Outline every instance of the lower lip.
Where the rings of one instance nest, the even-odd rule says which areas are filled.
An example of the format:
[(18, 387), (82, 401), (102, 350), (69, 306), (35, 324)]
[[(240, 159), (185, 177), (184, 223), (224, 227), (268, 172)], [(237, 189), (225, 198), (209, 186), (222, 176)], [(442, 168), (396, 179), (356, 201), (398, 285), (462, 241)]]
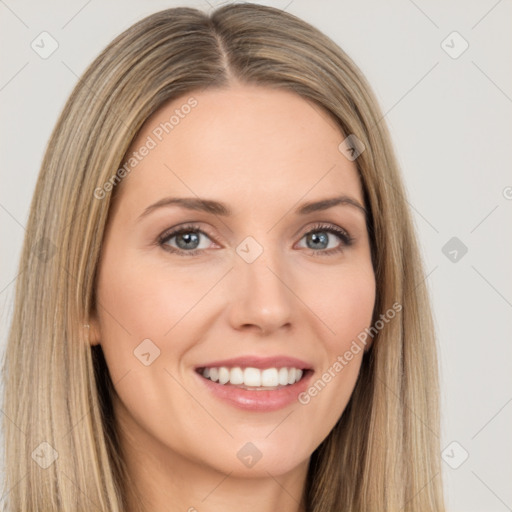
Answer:
[(286, 407), (293, 403), (298, 401), (298, 395), (306, 390), (313, 373), (312, 371), (307, 371), (300, 381), (274, 390), (249, 390), (237, 387), (229, 384), (225, 385), (214, 382), (204, 377), (196, 372), (198, 377), (201, 381), (215, 396), (228, 403), (238, 408), (258, 412), (269, 412), (278, 410)]

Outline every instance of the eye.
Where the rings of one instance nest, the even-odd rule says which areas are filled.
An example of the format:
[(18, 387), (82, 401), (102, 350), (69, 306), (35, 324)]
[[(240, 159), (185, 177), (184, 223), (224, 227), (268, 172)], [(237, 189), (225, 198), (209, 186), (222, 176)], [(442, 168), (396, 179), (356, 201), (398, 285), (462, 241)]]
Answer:
[(186, 225), (176, 229), (165, 232), (158, 238), (158, 244), (167, 251), (189, 255), (194, 255), (204, 249), (208, 249), (208, 244), (201, 246), (201, 238), (205, 237), (209, 239), (210, 237), (196, 225)]
[[(313, 255), (332, 255), (341, 251), (352, 244), (354, 240), (347, 231), (337, 226), (329, 224), (320, 224), (315, 226), (304, 235), (303, 240), (305, 237), (309, 248), (313, 250)], [(333, 246), (333, 235), (334, 235), (342, 242)]]
[[(208, 243), (201, 245), (201, 238), (211, 239), (211, 237), (196, 224), (189, 224), (165, 232), (158, 238), (157, 243), (165, 250), (172, 253), (177, 253), (181, 255), (193, 256), (198, 254), (209, 247)], [(337, 226), (330, 224), (318, 224), (304, 234), (301, 240), (306, 238), (307, 248), (312, 250), (312, 255), (331, 255), (340, 252), (345, 248), (351, 245), (354, 240), (345, 230)], [(335, 243), (333, 235), (339, 240), (338, 244), (333, 246)]]

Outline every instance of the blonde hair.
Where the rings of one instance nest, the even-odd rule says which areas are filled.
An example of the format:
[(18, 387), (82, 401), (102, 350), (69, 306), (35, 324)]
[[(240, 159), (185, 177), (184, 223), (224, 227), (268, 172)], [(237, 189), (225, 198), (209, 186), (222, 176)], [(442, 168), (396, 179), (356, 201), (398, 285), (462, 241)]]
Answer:
[[(94, 289), (104, 230), (113, 194), (109, 189), (100, 200), (93, 193), (116, 174), (132, 141), (147, 118), (166, 102), (208, 87), (226, 87), (235, 82), (289, 89), (320, 106), (336, 120), (343, 135), (353, 134), (367, 147), (356, 160), (365, 198), (377, 290), (374, 320), (398, 302), (403, 310), (379, 331), (364, 357), (359, 378), (347, 408), (330, 434), (312, 455), (305, 493), (308, 512), (400, 511), (423, 512), (444, 510), (440, 464), (437, 361), (433, 325), (421, 260), (398, 167), (383, 116), (368, 83), (354, 63), (332, 40), (304, 21), (275, 8), (247, 3), (224, 6), (208, 15), (193, 8), (171, 8), (146, 17), (115, 38), (83, 73), (64, 108), (48, 143), (32, 203), (21, 259), (12, 323), (4, 363), (4, 416), (6, 471), (5, 497), (11, 511), (46, 511), (95, 510), (117, 512), (127, 509), (128, 476), (119, 453), (110, 396), (115, 392), (99, 346), (90, 348), (83, 325), (96, 307)], [(45, 469), (37, 462), (38, 456), (49, 462), (55, 455), (59, 457)]]

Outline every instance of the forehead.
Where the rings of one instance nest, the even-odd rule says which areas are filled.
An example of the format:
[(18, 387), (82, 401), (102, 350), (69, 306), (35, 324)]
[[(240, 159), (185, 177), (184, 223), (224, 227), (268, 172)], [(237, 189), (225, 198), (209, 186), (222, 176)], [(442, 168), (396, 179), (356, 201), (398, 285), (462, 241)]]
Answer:
[(317, 105), (288, 90), (243, 85), (224, 89), (209, 89), (188, 94), (166, 103), (148, 119), (133, 142), (127, 154), (128, 177), (122, 184), (121, 196), (129, 198), (131, 204), (141, 205), (157, 200), (167, 194), (221, 198), (233, 205), (234, 210), (263, 201), (268, 204), (280, 203), (292, 205), (305, 196), (308, 200), (337, 192), (350, 194), (362, 202), (362, 195), (356, 166), (339, 151), (338, 146), (345, 137), (330, 115)]

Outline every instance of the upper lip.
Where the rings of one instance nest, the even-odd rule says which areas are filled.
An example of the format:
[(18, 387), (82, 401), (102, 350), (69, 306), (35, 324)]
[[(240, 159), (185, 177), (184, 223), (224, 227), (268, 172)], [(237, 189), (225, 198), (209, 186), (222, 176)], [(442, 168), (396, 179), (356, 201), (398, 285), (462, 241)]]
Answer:
[(312, 366), (306, 362), (297, 358), (282, 355), (271, 357), (248, 356), (250, 355), (240, 357), (214, 361), (197, 366), (196, 369), (207, 368), (232, 367), (243, 367), (241, 368), (251, 367), (260, 369), (271, 368), (291, 367), (306, 370), (312, 369)]

